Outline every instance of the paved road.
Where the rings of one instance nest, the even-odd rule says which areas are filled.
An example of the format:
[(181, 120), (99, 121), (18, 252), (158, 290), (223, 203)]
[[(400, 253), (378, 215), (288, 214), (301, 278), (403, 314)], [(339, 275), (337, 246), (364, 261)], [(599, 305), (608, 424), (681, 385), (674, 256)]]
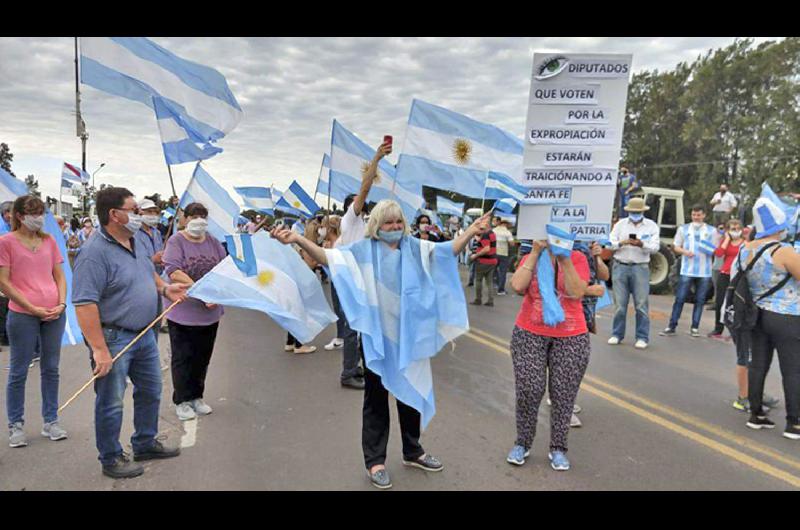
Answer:
[[(438, 413), (421, 439), (425, 449), (444, 460), (445, 471), (432, 475), (401, 466), (398, 425), (393, 419), (388, 464), (396, 490), (732, 490), (739, 489), (774, 490), (800, 488), (800, 445), (780, 437), (784, 413), (782, 405), (773, 415), (779, 427), (771, 432), (755, 432), (745, 428), (746, 415), (733, 409), (735, 353), (731, 344), (704, 338), (694, 339), (686, 335), (690, 306), (686, 306), (678, 337), (660, 338), (655, 333), (665, 326), (672, 298), (659, 296), (651, 297), (653, 340), (649, 350), (634, 350), (629, 338), (617, 348), (605, 344), (610, 326), (610, 307), (599, 314), (600, 335), (593, 338), (592, 360), (578, 399), (584, 427), (570, 431), (571, 472), (551, 471), (546, 458), (549, 433), (548, 409), (541, 409), (539, 432), (528, 463), (519, 469), (504, 462), (514, 438), (514, 401), (513, 378), (507, 342), (522, 298), (511, 295), (497, 298), (495, 308), (469, 306), (472, 330), (438, 355), (433, 364)], [(181, 424), (172, 408), (170, 374), (166, 370), (160, 427), (164, 437), (185, 447), (179, 459), (146, 463), (142, 478), (115, 481), (101, 476), (94, 445), (92, 391), (88, 391), (64, 412), (61, 419), (71, 438), (55, 443), (39, 436), (39, 373), (31, 370), (27, 394), (28, 448), (13, 449), (0, 444), (0, 490), (369, 490), (360, 449), (360, 392), (339, 387), (340, 352), (322, 350), (335, 331), (329, 328), (314, 343), (320, 348), (316, 354), (298, 355), (283, 353), (284, 332), (263, 314), (229, 308), (221, 325), (207, 384), (206, 401), (214, 407), (213, 415)], [(72, 394), (88, 377), (86, 348), (72, 347), (62, 351), (62, 400)], [(122, 443), (127, 446), (131, 430), (131, 395), (127, 395)], [(776, 367), (768, 378), (768, 392), (783, 397)], [(712, 313), (705, 311), (701, 331), (710, 331)], [(0, 365), (7, 366), (8, 351), (0, 352)], [(163, 355), (168, 352), (166, 335), (160, 336)]]

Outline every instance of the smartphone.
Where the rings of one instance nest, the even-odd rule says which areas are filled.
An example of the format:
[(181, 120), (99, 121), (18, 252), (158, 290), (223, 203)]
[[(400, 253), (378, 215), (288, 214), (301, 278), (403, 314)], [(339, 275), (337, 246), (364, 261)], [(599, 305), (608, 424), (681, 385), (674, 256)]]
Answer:
[(386, 144), (388, 144), (390, 148), (392, 147), (393, 139), (394, 138), (390, 135), (385, 135), (383, 139), (383, 143)]
[(637, 234), (629, 234), (629, 239), (633, 240), (637, 240)]

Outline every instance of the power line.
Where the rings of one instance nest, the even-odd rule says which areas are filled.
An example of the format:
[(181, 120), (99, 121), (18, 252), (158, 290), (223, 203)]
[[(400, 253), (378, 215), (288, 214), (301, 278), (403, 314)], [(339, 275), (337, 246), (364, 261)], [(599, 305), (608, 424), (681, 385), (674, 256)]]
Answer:
[[(682, 167), (723, 163), (730, 163), (733, 159), (729, 158), (727, 159), (709, 161), (689, 162), (682, 163), (664, 164), (649, 165), (645, 164), (641, 165), (642, 169), (662, 168), (673, 167)], [(773, 157), (751, 158), (737, 158), (736, 160), (740, 162), (750, 161), (769, 160), (800, 159), (800, 155), (790, 155), (792, 156)]]

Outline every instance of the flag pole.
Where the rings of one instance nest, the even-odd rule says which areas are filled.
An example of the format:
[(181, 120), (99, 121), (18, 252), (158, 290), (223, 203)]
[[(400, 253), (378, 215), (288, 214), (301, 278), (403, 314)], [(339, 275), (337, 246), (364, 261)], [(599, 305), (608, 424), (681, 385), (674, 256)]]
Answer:
[(484, 190), (482, 199), (481, 208), (482, 213), (483, 213), (485, 201), (485, 195), (488, 184), (489, 173), (487, 170), (486, 176)]

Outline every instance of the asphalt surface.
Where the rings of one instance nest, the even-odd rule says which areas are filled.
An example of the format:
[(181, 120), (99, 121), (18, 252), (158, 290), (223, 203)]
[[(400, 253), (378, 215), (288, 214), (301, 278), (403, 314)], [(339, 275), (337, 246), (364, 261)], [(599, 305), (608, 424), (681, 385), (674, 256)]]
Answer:
[[(432, 361), (438, 411), (421, 440), (426, 450), (444, 461), (444, 472), (434, 474), (402, 466), (395, 407), (387, 463), (396, 490), (792, 490), (800, 488), (800, 444), (781, 437), (785, 413), (782, 402), (771, 415), (777, 426), (773, 431), (753, 431), (745, 427), (747, 415), (730, 407), (736, 395), (734, 345), (704, 337), (712, 327), (713, 312), (704, 311), (701, 339), (687, 335), (691, 306), (686, 306), (675, 338), (659, 338), (656, 333), (665, 327), (672, 300), (670, 296), (651, 296), (651, 347), (642, 351), (632, 347), (633, 315), (629, 313), (628, 337), (617, 347), (606, 345), (611, 323), (611, 307), (600, 312), (590, 365), (578, 398), (583, 426), (570, 432), (569, 445), (572, 470), (558, 473), (548, 466), (549, 410), (543, 405), (531, 457), (523, 467), (510, 466), (504, 459), (515, 438), (513, 374), (507, 344), (521, 300), (517, 295), (495, 298), (495, 308), (469, 306), (471, 331), (457, 340), (454, 348), (447, 347)], [(285, 332), (262, 313), (229, 308), (222, 320), (208, 376), (205, 400), (215, 409), (212, 415), (188, 422), (178, 421), (172, 405), (170, 372), (166, 369), (159, 427), (166, 444), (182, 444), (182, 456), (170, 460), (145, 462), (145, 474), (135, 479), (113, 480), (101, 475), (94, 442), (93, 392), (90, 388), (60, 415), (70, 439), (53, 442), (38, 435), (41, 427), (38, 366), (29, 372), (26, 409), (27, 448), (0, 447), (0, 490), (372, 490), (365, 473), (360, 443), (362, 393), (340, 387), (341, 350), (326, 351), (322, 348), (336, 333), (333, 325), (316, 339), (317, 353), (302, 355), (284, 352)], [(87, 351), (83, 346), (62, 349), (60, 394), (62, 403), (90, 377)], [(128, 451), (132, 427), (131, 392), (126, 393), (122, 442)], [(777, 366), (772, 369), (767, 382), (767, 393), (783, 398)], [(160, 346), (165, 360), (168, 355), (168, 337), (161, 334)], [(2, 348), (0, 367), (8, 365), (8, 348)], [(0, 400), (5, 409), (5, 391)]]

